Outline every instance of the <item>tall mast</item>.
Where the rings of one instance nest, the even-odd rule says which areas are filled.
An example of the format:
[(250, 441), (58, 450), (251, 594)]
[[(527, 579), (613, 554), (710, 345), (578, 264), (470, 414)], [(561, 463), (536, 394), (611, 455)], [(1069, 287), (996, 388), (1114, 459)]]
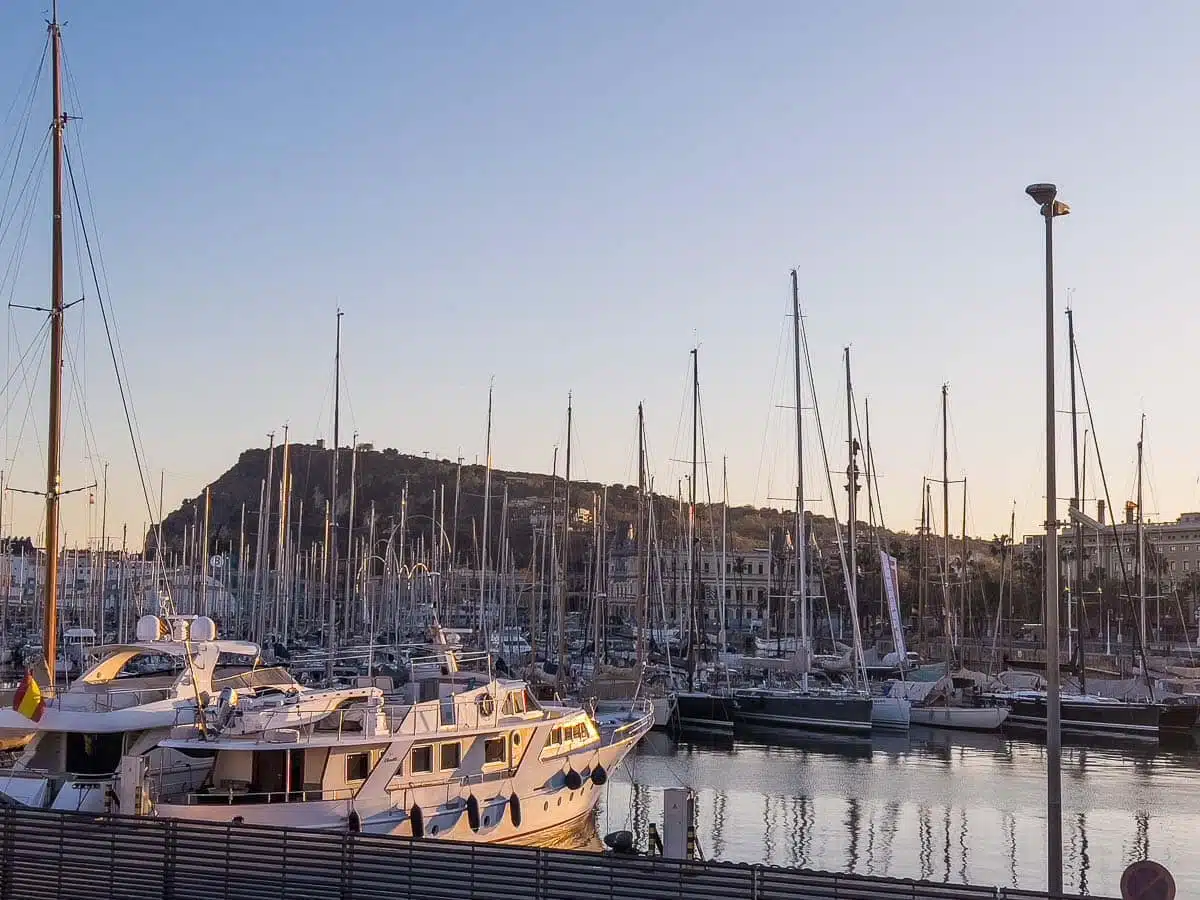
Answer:
[(698, 460), (698, 422), (699, 400), (698, 375), (698, 348), (694, 348), (691, 352), (693, 364), (693, 406), (691, 472), (689, 488), (688, 537), (688, 552), (687, 561), (690, 634), (688, 676), (690, 690), (693, 686), (696, 663), (697, 619), (696, 607), (697, 603), (695, 547), (696, 539), (696, 491)]
[(561, 685), (565, 678), (568, 653), (566, 622), (567, 610), (567, 595), (569, 575), (569, 552), (571, 464), (572, 434), (572, 395), (569, 391), (568, 399), (564, 486), (564, 508), (562, 562), (562, 577), (560, 578), (557, 608), (557, 680)]
[[(1084, 487), (1081, 480), (1080, 457), (1077, 426), (1078, 420), (1076, 400), (1076, 369), (1073, 312), (1069, 307), (1066, 311), (1068, 322), (1072, 454), (1073, 476), (1073, 494), (1070, 508), (1077, 512), (1082, 511), (1084, 501), (1083, 494)], [(1078, 640), (1080, 689), (1086, 694), (1086, 680), (1083, 643), (1086, 630), (1082, 627), (1086, 614), (1083, 589), (1083, 563), (1084, 551), (1082, 522), (1078, 516), (1072, 516), (1075, 542), (1075, 558), (1073, 587), (1068, 600), (1076, 605), (1079, 636)], [(1068, 631), (1068, 643), (1072, 637)]]
[(275, 617), (272, 630), (281, 635), (281, 639), (286, 643), (286, 617), (283, 613), (287, 589), (288, 551), (288, 540), (290, 529), (289, 511), (290, 489), (290, 446), (288, 434), (289, 426), (285, 423), (282, 428), (283, 433), (279, 495), (279, 526), (277, 532), (276, 564)]
[(1143, 448), (1145, 415), (1142, 414), (1137, 449), (1137, 492), (1136, 549), (1138, 588), (1140, 611), (1139, 630), (1143, 655), (1147, 644), (1147, 617), (1145, 575), (1144, 541), (1143, 490)]
[(638, 403), (638, 503), (635, 530), (637, 575), (636, 580), (637, 625), (636, 642), (636, 660), (639, 678), (644, 665), (648, 604), (644, 568), (644, 560), (645, 546), (643, 538), (643, 527), (645, 515), (645, 493), (646, 487), (645, 470), (644, 417), (643, 403)]
[[(852, 389), (850, 362), (850, 348), (844, 348), (846, 386), (847, 410), (848, 464), (847, 472), (848, 512), (847, 548), (848, 552), (848, 603), (855, 626), (854, 642), (857, 647), (861, 640), (857, 624), (857, 536), (856, 532), (858, 479), (857, 454), (859, 446), (854, 434), (854, 405)], [(865, 670), (861, 673), (865, 680)]]
[(921, 508), (919, 552), (918, 595), (918, 608), (919, 616), (918, 629), (922, 652), (925, 652), (926, 630), (925, 619), (927, 611), (928, 597), (928, 550), (929, 526), (929, 488), (928, 481), (923, 477), (921, 496)]
[(353, 627), (352, 614), (353, 610), (352, 599), (354, 535), (354, 523), (356, 500), (356, 491), (358, 436), (356, 431), (352, 438), (352, 460), (350, 486), (349, 514), (347, 528), (347, 551), (346, 570), (344, 584), (344, 601), (343, 620), (346, 633), (350, 633)]
[(723, 659), (726, 651), (727, 636), (726, 621), (726, 570), (727, 566), (728, 498), (727, 457), (723, 456), (722, 463), (722, 507), (721, 540), (721, 556), (719, 566), (719, 587), (718, 591), (719, 625), (719, 642), (718, 659)]
[(967, 531), (967, 482), (965, 474), (962, 481), (963, 487), (962, 524), (961, 544), (962, 548), (961, 555), (961, 574), (959, 616), (959, 631), (960, 635), (964, 634), (965, 624), (969, 618), (968, 613), (969, 609), (967, 575), (968, 542)]
[[(801, 327), (797, 272), (794, 268), (791, 272), (793, 308), (794, 366), (794, 394), (797, 473), (796, 488), (796, 511), (794, 531), (795, 594), (797, 605), (797, 614), (800, 618), (800, 630), (801, 643), (805, 650), (809, 650), (807, 581), (805, 568), (807, 544), (805, 513), (803, 450), (803, 426), (801, 340)], [(804, 660), (802, 671), (802, 688), (808, 689), (808, 661)]]
[(943, 459), (943, 542), (944, 540), (942, 573), (945, 626), (945, 656), (947, 668), (946, 675), (950, 676), (952, 660), (953, 619), (951, 609), (949, 577), (949, 561), (950, 545), (949, 520), (948, 436), (948, 384), (943, 384), (942, 389)]
[(336, 526), (336, 507), (338, 492), (340, 402), (340, 341), (341, 319), (344, 314), (339, 308), (336, 313), (335, 348), (335, 370), (331, 476), (331, 498), (327, 508), (327, 589), (328, 593), (327, 626), (327, 645), (328, 655), (326, 669), (327, 683), (332, 687), (334, 668), (334, 652), (336, 644), (337, 547)]
[(62, 378), (64, 339), (63, 234), (63, 177), (65, 117), (62, 102), (61, 31), (57, 18), (57, 0), (53, 1), (49, 27), (52, 49), (53, 108), (52, 131), (53, 155), (51, 327), (51, 338), (45, 538), (46, 570), (43, 633), (43, 649), (50, 685), (54, 687), (57, 649), (57, 612), (61, 454)]
[(486, 586), (491, 494), (490, 496), (492, 463), (491, 454), (491, 441), (494, 385), (490, 383), (488, 397), (487, 426), (485, 441), (485, 482), (482, 529), (482, 541), (480, 553), (480, 590), (478, 628), (480, 638), (487, 647), (485, 630)]

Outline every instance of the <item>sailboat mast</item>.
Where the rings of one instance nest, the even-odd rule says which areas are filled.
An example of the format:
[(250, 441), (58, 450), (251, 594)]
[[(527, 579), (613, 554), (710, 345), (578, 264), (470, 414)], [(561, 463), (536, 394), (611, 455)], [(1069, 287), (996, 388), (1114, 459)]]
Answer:
[(689, 691), (693, 686), (696, 663), (698, 621), (696, 608), (697, 604), (695, 547), (696, 543), (696, 487), (698, 472), (698, 426), (699, 404), (698, 369), (698, 348), (694, 348), (691, 352), (693, 363), (693, 406), (691, 472), (689, 488), (688, 541), (688, 555), (687, 560), (690, 628), (688, 677), (689, 675)]
[[(1068, 322), (1072, 453), (1073, 475), (1073, 494), (1070, 507), (1077, 512), (1082, 510), (1084, 501), (1083, 494), (1084, 486), (1081, 480), (1080, 457), (1078, 437), (1078, 419), (1076, 399), (1076, 352), (1073, 323), (1073, 312), (1069, 307), (1066, 311)], [(1079, 671), (1081, 690), (1086, 692), (1086, 676), (1083, 661), (1084, 653), (1083, 642), (1086, 630), (1082, 627), (1086, 614), (1083, 590), (1083, 563), (1084, 551), (1082, 521), (1074, 515), (1075, 560), (1073, 589), (1068, 600), (1076, 605), (1079, 634), (1078, 646), (1079, 650)], [(1068, 642), (1072, 638), (1068, 631)]]
[(637, 625), (636, 644), (636, 656), (637, 670), (640, 674), (644, 665), (648, 605), (644, 566), (645, 546), (643, 536), (643, 524), (645, 516), (645, 494), (646, 488), (645, 467), (644, 416), (643, 403), (638, 403), (638, 503), (635, 530), (637, 575), (636, 580)]
[(718, 659), (723, 659), (726, 652), (727, 638), (726, 615), (726, 589), (728, 514), (728, 494), (727, 457), (723, 456), (722, 463), (722, 493), (721, 556), (718, 570), (720, 574), (718, 595), (719, 613), (719, 644)]
[(353, 630), (353, 611), (352, 598), (354, 550), (354, 523), (356, 508), (356, 495), (358, 436), (356, 431), (352, 437), (352, 459), (350, 481), (350, 493), (347, 532), (347, 547), (346, 570), (344, 582), (344, 600), (343, 621), (344, 631), (348, 634)]
[(1137, 491), (1136, 552), (1139, 601), (1139, 630), (1143, 655), (1147, 644), (1147, 614), (1145, 574), (1144, 540), (1143, 489), (1143, 448), (1145, 415), (1142, 414), (1137, 449)]
[(918, 631), (920, 644), (923, 652), (925, 643), (926, 633), (925, 622), (927, 603), (927, 574), (928, 540), (929, 529), (928, 518), (929, 507), (928, 500), (928, 482), (923, 478), (921, 493), (921, 508), (919, 550), (918, 596)]
[(487, 646), (485, 631), (486, 588), (491, 494), (491, 443), (494, 385), (489, 384), (487, 421), (487, 428), (485, 442), (485, 480), (482, 529), (482, 541), (479, 560), (480, 564), (480, 586), (478, 624), (479, 636), (485, 647)]
[[(857, 531), (856, 526), (857, 512), (858, 473), (857, 462), (858, 442), (854, 435), (854, 407), (850, 363), (850, 348), (846, 347), (844, 351), (846, 386), (847, 413), (848, 463), (847, 473), (848, 513), (847, 547), (848, 553), (848, 602), (853, 620), (857, 621)], [(857, 644), (858, 638), (857, 633), (855, 639)]]
[[(807, 580), (805, 567), (807, 547), (805, 515), (803, 450), (803, 419), (800, 309), (798, 295), (798, 271), (793, 269), (791, 273), (793, 309), (794, 365), (794, 397), (797, 471), (796, 490), (796, 511), (794, 529), (795, 594), (797, 605), (797, 614), (800, 618), (800, 639), (805, 651), (809, 651)], [(808, 659), (802, 667), (802, 688), (808, 689)]]
[(326, 678), (329, 685), (333, 685), (334, 665), (334, 653), (336, 642), (337, 548), (336, 523), (336, 507), (338, 491), (340, 403), (340, 339), (342, 311), (338, 309), (336, 313), (335, 352), (335, 365), (332, 462), (331, 477), (331, 497), (327, 507), (327, 546), (326, 553), (328, 562), (327, 583), (328, 599), (327, 622), (327, 651)]
[(945, 625), (945, 654), (948, 677), (952, 664), (952, 650), (953, 624), (950, 603), (949, 572), (950, 537), (949, 528), (949, 488), (948, 465), (948, 384), (942, 385), (943, 462), (943, 540), (944, 544), (942, 573)]
[(64, 342), (63, 231), (63, 174), (65, 117), (62, 104), (61, 32), (57, 17), (57, 0), (52, 5), (52, 19), (49, 26), (52, 47), (53, 111), (52, 127), (53, 157), (51, 318), (51, 346), (49, 395), (47, 477), (45, 527), (46, 580), (43, 631), (43, 650), (51, 688), (54, 688), (57, 645), (57, 624), (60, 484), (61, 480), (62, 377)]
[(565, 679), (568, 656), (567, 630), (566, 625), (569, 570), (570, 493), (571, 479), (572, 420), (573, 414), (572, 395), (569, 391), (568, 396), (567, 425), (564, 482), (564, 508), (562, 562), (562, 576), (560, 580), (557, 608), (557, 680), (561, 685)]

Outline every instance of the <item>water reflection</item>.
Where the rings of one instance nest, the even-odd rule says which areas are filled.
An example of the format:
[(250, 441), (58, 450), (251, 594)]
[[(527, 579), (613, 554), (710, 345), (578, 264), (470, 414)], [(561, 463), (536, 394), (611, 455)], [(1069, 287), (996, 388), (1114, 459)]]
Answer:
[[(675, 742), (663, 734), (651, 734), (607, 785), (599, 821), (599, 833), (631, 827), (644, 845), (647, 824), (662, 822), (662, 788), (683, 785), (697, 791), (699, 840), (709, 857), (868, 874), (1037, 889), (1045, 885), (1045, 751), (1042, 745), (990, 735), (958, 735), (915, 728), (910, 735), (867, 741), (824, 736), (809, 738), (758, 732), (732, 740)], [(1140, 745), (1097, 744), (1064, 748), (1063, 771), (1066, 881), (1073, 891), (1118, 895), (1120, 873), (1127, 862), (1155, 853), (1183, 884), (1200, 879), (1200, 854), (1193, 853), (1188, 837), (1200, 830), (1200, 812), (1189, 799), (1200, 765), (1195, 754)]]

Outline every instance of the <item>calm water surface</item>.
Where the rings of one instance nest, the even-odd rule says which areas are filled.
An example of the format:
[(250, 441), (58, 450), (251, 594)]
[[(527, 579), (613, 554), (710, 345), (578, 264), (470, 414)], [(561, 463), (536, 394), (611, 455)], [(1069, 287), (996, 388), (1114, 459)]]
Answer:
[[(626, 828), (634, 830), (643, 846), (649, 822), (662, 823), (662, 788), (687, 785), (697, 792), (698, 837), (708, 858), (801, 867), (840, 872), (1045, 890), (1045, 748), (1039, 744), (987, 735), (954, 734), (914, 729), (910, 735), (853, 742), (817, 737), (780, 746), (776, 735), (716, 745), (674, 740), (653, 732), (609, 782), (599, 815), (599, 833)], [(1188, 885), (1200, 884), (1200, 757), (1196, 749), (1161, 749), (1155, 746), (1090, 744), (1063, 747), (1063, 814), (1065, 882), (1071, 892), (1118, 897), (1120, 873), (1129, 862), (1149, 856), (1171, 868), (1185, 897)]]

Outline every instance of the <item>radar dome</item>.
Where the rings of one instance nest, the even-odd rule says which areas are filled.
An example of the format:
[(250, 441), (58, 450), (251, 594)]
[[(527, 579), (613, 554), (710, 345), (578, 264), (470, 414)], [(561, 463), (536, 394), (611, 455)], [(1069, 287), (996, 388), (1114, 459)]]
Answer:
[(215, 621), (211, 618), (207, 616), (199, 616), (191, 622), (190, 633), (191, 640), (203, 642), (216, 640), (217, 635), (217, 629)]
[(154, 641), (160, 639), (167, 631), (166, 625), (157, 616), (151, 615), (141, 616), (136, 625), (136, 638), (140, 641)]

